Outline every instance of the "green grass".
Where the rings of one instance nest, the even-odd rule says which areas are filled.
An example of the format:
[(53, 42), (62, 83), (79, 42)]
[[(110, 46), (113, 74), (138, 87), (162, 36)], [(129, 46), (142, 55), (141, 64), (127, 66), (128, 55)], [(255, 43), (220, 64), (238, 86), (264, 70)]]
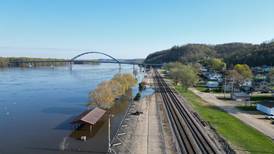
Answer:
[(274, 97), (270, 96), (272, 95), (256, 95), (258, 96), (254, 95), (256, 96), (251, 96), (251, 101), (263, 101), (270, 100), (274, 100)]
[(257, 111), (256, 108), (256, 106), (252, 105), (254, 106), (250, 106), (246, 105), (248, 106), (237, 106), (238, 109), (245, 111)]
[(201, 92), (207, 92), (207, 88), (204, 86), (196, 86), (195, 88)]
[(196, 86), (195, 88), (201, 92), (210, 92), (217, 93), (221, 93), (224, 92), (220, 89), (222, 88), (214, 88), (210, 90), (206, 87), (204, 86)]
[(245, 124), (238, 119), (230, 115), (217, 107), (204, 105), (201, 98), (197, 96), (193, 93), (185, 90), (178, 85), (176, 88), (178, 92), (179, 92), (187, 99), (190, 104), (194, 109), (194, 110), (198, 112), (202, 119), (209, 122), (217, 131), (217, 132), (231, 143), (240, 149), (249, 151), (251, 153), (274, 153), (274, 144), (272, 140), (253, 128)]

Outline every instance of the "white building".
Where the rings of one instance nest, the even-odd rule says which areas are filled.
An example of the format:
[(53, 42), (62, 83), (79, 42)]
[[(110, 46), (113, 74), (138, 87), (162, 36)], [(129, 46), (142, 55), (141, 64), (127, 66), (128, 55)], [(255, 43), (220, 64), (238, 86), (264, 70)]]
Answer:
[(256, 109), (269, 115), (274, 115), (274, 102), (272, 101), (271, 103), (270, 101), (268, 102), (259, 103), (256, 105)]
[(219, 85), (220, 84), (216, 81), (208, 81), (206, 85), (207, 88), (217, 88)]

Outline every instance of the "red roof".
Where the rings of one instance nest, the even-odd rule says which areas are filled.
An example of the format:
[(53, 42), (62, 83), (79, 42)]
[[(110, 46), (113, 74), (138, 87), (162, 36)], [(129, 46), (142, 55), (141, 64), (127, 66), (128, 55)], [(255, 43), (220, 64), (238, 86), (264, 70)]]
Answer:
[(77, 123), (81, 122), (86, 123), (93, 125), (97, 123), (103, 116), (106, 112), (106, 111), (97, 107), (93, 108), (95, 109), (92, 109), (85, 111), (75, 118), (72, 122), (73, 123)]

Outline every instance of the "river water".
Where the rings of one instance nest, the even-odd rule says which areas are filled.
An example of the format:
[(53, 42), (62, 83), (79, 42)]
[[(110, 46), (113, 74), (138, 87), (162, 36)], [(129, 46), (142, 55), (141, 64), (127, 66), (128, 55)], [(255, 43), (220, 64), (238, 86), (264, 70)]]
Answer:
[[(102, 123), (95, 129), (95, 133), (91, 134), (88, 140), (84, 142), (77, 139), (79, 132), (74, 131), (70, 123), (72, 119), (83, 111), (87, 109), (88, 93), (95, 88), (97, 84), (104, 80), (111, 79), (115, 74), (119, 72), (118, 65), (112, 64), (101, 64), (99, 65), (74, 65), (71, 72), (68, 67), (46, 68), (14, 68), (0, 69), (0, 154), (33, 154), (56, 153), (105, 153), (107, 150), (107, 122)], [(116, 104), (114, 111), (114, 116), (111, 124), (113, 134), (116, 131), (123, 117), (128, 105), (128, 100), (124, 99), (120, 103)], [(132, 66), (128, 65), (122, 65), (122, 72), (128, 72), (132, 73)], [(133, 96), (137, 91), (137, 86), (132, 89)], [(139, 75), (140, 81), (143, 75)]]

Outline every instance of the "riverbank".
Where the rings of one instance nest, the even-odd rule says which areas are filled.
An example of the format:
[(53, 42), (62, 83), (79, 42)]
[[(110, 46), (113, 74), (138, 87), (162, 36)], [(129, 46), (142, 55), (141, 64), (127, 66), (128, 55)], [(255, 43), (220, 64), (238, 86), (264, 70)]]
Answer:
[[(175, 149), (172, 140), (171, 132), (168, 132), (168, 128), (169, 126), (167, 122), (163, 122), (164, 119), (162, 110), (161, 110), (159, 105), (160, 103), (156, 96), (155, 92), (153, 95), (146, 96), (139, 101), (134, 101), (132, 105), (129, 110), (129, 112), (126, 117), (116, 137), (113, 141), (113, 150), (117, 153), (140, 153), (145, 154), (150, 153), (154, 154), (167, 153), (175, 153)], [(153, 85), (153, 81), (151, 77), (149, 76), (143, 80), (150, 85)]]

